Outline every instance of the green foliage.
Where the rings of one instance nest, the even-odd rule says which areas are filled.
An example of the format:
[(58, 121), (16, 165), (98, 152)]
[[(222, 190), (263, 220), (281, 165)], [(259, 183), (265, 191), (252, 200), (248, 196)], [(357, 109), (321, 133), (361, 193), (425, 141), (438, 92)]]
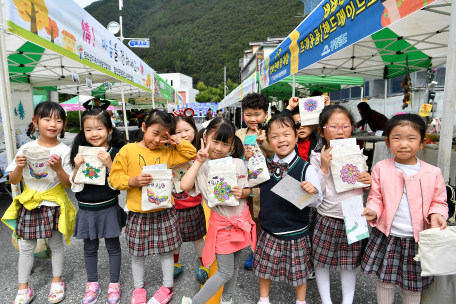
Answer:
[(80, 127), (79, 120), (79, 115), (78, 111), (68, 111), (67, 114), (67, 130), (71, 128), (78, 128)]
[[(296, 13), (303, 11), (303, 3), (298, 0), (275, 1), (271, 0), (233, 0), (227, 1), (209, 0), (130, 0), (124, 1), (123, 14), (123, 36), (149, 38), (151, 47), (147, 49), (131, 49), (159, 73), (178, 72), (192, 76), (195, 84), (201, 81), (208, 85), (215, 87), (223, 82), (223, 67), (227, 65), (227, 77), (237, 81), (239, 77), (239, 59), (243, 57), (244, 51), (249, 48), (249, 41), (265, 41), (268, 36), (288, 35), (303, 19), (295, 18)], [(106, 26), (111, 20), (119, 20), (118, 0), (101, 0), (93, 3), (85, 9), (102, 24)]]

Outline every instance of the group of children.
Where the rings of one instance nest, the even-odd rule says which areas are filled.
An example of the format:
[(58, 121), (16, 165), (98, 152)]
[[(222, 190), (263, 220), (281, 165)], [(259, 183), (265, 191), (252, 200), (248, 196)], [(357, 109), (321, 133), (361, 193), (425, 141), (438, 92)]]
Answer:
[[(344, 304), (353, 302), (356, 282), (356, 269), (359, 265), (365, 274), (377, 274), (377, 299), (380, 304), (392, 304), (395, 284), (402, 287), (402, 303), (419, 303), (421, 291), (432, 285), (433, 277), (421, 277), (421, 264), (413, 259), (418, 250), (418, 232), (430, 227), (445, 229), (448, 212), (444, 180), (439, 169), (423, 162), (414, 156), (424, 147), (425, 124), (419, 116), (412, 114), (398, 115), (389, 120), (385, 132), (386, 142), (394, 156), (377, 164), (370, 174), (365, 172), (358, 175), (357, 180), (371, 187), (337, 193), (331, 171), (331, 140), (350, 138), (354, 123), (353, 116), (344, 106), (327, 105), (320, 115), (318, 126), (300, 126), (297, 98), (291, 98), (288, 110), (264, 123), (269, 105), (267, 97), (255, 93), (245, 96), (242, 105), (247, 128), (236, 131), (232, 123), (221, 117), (214, 118), (199, 134), (193, 119), (182, 115), (172, 118), (166, 113), (153, 110), (141, 127), (145, 137), (140, 142), (126, 144), (113, 126), (106, 111), (96, 108), (83, 113), (82, 128), (70, 148), (58, 141), (57, 136), (63, 132), (66, 120), (65, 112), (57, 103), (43, 102), (36, 107), (33, 120), (41, 135), (40, 139), (23, 145), (8, 168), (11, 183), (16, 184), (22, 180), (27, 161), (22, 151), (29, 146), (41, 146), (50, 151), (49, 166), (56, 173), (54, 182), (25, 181), (23, 193), (16, 197), (2, 219), (21, 239), (18, 271), (19, 288), (14, 304), (28, 304), (34, 297), (34, 290), (28, 285), (37, 239), (47, 238), (52, 252), (53, 277), (48, 302), (57, 303), (64, 299), (65, 285), (62, 280), (63, 268), (63, 233), (69, 245), (71, 235), (84, 240), (84, 254), (88, 280), (82, 304), (96, 303), (100, 293), (97, 270), (99, 238), (104, 238), (109, 257), (110, 275), (107, 304), (120, 303), (121, 290), (119, 281), (121, 260), (119, 237), (124, 226), (131, 262), (134, 288), (131, 303), (165, 304), (173, 297), (174, 275), (182, 271), (183, 265), (179, 264), (179, 253), (182, 242), (193, 242), (201, 264), (197, 272), (203, 286), (195, 296), (182, 298), (180, 304), (204, 304), (223, 286), (221, 304), (232, 304), (239, 268), (241, 251), (250, 246), (253, 251), (251, 258), (254, 274), (259, 277), (260, 298), (258, 304), (270, 303), (269, 292), (272, 281), (285, 281), (296, 289), (296, 304), (305, 304), (307, 281), (314, 271), (322, 304), (330, 304), (330, 270), (340, 270)], [(172, 208), (143, 211), (142, 189), (154, 180), (154, 175), (142, 173), (142, 167), (163, 164), (168, 168), (190, 161), (194, 161), (180, 181), (181, 193), (172, 193), (174, 203)], [(240, 201), (236, 206), (217, 205), (211, 208), (208, 233), (202, 203), (212, 194), (206, 185), (210, 160), (222, 159), (230, 155), (236, 168), (237, 184), (228, 191)], [(369, 239), (348, 245), (341, 204), (343, 200), (363, 194), (364, 190), (370, 193), (363, 213), (373, 228)], [(74, 177), (85, 158), (77, 153), (79, 146), (106, 147), (97, 155), (107, 169), (105, 186), (74, 183)], [(301, 210), (271, 190), (287, 175), (297, 180), (304, 191), (319, 196), (315, 202)], [(146, 255), (159, 254), (163, 277), (163, 286), (147, 301), (144, 278)], [(252, 147), (258, 145), (265, 156), (270, 179), (253, 188), (249, 188), (248, 160), (253, 156)], [(63, 187), (70, 188), (75, 192), (79, 207), (77, 214)], [(121, 189), (127, 191), (126, 209), (120, 208), (118, 198)], [(208, 279), (208, 268), (217, 259), (218, 271)], [(270, 302), (283, 303), (279, 298)]]

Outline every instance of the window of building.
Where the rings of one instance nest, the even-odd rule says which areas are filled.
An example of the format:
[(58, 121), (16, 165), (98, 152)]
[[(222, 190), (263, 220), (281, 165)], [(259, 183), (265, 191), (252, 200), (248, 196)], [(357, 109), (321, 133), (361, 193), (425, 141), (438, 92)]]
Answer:
[(173, 80), (170, 80), (170, 85), (173, 86)]
[(368, 84), (370, 84), (367, 80), (364, 84), (363, 90), (364, 89), (363, 95), (366, 96), (371, 96), (370, 93), (370, 85)]
[(357, 87), (352, 87), (351, 90), (351, 94), (350, 98), (353, 99), (358, 98), (358, 100), (361, 96), (361, 89), (358, 85)]

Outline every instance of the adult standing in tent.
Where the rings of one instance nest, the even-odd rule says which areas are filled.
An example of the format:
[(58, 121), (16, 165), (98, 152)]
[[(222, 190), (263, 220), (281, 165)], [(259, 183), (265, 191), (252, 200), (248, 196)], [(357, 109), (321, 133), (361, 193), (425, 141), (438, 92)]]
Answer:
[[(106, 100), (101, 101), (99, 97), (94, 97), (93, 99), (86, 101), (83, 105), (84, 108), (88, 110), (99, 108), (104, 109), (102, 110), (107, 110), (107, 109), (110, 105), (110, 101)], [(90, 104), (93, 100), (94, 105)], [(103, 105), (100, 104), (103, 102)]]
[(374, 110), (372, 110), (370, 106), (366, 102), (362, 102), (357, 105), (357, 106), (362, 119), (357, 123), (355, 125), (356, 129), (362, 126), (367, 123), (372, 131), (385, 130), (385, 126), (388, 119), (386, 116)]

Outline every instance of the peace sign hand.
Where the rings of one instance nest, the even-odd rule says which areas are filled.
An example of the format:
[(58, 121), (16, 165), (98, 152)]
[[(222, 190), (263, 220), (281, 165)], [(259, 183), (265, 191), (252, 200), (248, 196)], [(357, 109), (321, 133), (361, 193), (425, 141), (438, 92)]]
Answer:
[(259, 146), (260, 144), (260, 146), (264, 143), (265, 139), (265, 136), (262, 131), (263, 130), (259, 130), (256, 126), (255, 129), (257, 134), (257, 138), (256, 140)]
[(196, 161), (200, 162), (201, 164), (205, 163), (208, 157), (208, 153), (210, 146), (211, 142), (210, 141), (207, 145), (207, 147), (205, 147), (204, 141), (205, 140), (201, 139), (201, 148), (198, 152)]
[(182, 139), (180, 138), (176, 135), (170, 135), (169, 132), (166, 132), (166, 139), (159, 142), (164, 143), (168, 143), (172, 145), (178, 145), (182, 143)]
[(332, 154), (329, 152), (331, 151), (333, 147), (331, 147), (327, 150), (325, 152), (325, 147), (324, 145), (321, 151), (321, 171), (322, 169), (323, 173), (328, 174), (330, 166), (330, 163), (332, 159)]

